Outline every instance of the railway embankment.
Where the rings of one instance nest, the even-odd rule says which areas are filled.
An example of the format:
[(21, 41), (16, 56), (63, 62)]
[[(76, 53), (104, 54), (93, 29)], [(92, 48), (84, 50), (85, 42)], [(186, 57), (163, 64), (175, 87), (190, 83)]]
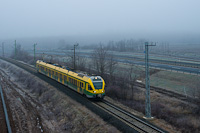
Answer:
[(107, 132), (120, 132), (116, 128), (105, 122), (98, 116), (79, 103), (73, 100), (69, 97), (56, 89), (52, 86), (33, 75), (9, 63), (5, 62), (1, 60), (0, 69), (1, 67), (0, 75), (2, 78), (1, 84), (5, 91), (5, 95), (9, 97), (8, 102), (9, 102), (9, 106), (11, 110), (15, 128), (16, 132), (100, 132), (104, 131)]

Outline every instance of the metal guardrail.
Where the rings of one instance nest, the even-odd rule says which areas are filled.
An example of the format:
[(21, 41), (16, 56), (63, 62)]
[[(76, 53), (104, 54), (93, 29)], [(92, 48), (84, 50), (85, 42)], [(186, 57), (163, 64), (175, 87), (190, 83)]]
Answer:
[(8, 133), (12, 133), (12, 132), (9, 119), (8, 117), (6, 105), (4, 99), (3, 92), (1, 86), (0, 86), (1, 100), (2, 98), (3, 107), (5, 115), (6, 123), (8, 131)]

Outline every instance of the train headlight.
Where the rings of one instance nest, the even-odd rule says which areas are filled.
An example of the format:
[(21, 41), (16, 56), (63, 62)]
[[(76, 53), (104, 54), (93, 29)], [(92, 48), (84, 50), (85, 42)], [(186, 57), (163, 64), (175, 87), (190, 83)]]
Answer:
[(102, 91), (103, 93), (103, 90)]
[(96, 91), (93, 92), (96, 93)]

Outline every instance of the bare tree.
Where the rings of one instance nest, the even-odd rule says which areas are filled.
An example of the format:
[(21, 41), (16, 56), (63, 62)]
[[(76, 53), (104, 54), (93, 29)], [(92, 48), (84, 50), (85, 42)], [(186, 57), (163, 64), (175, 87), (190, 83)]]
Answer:
[(84, 57), (82, 57), (78, 56), (77, 59), (78, 61), (77, 66), (79, 70), (85, 70), (85, 69), (86, 65), (85, 67), (86, 62), (86, 58)]
[(29, 52), (27, 52), (22, 48), (20, 44), (17, 44), (16, 49), (14, 49), (11, 55), (11, 58), (15, 58), (15, 59), (27, 62), (31, 60), (33, 60), (33, 58), (27, 53)]
[(96, 70), (98, 71), (101, 76), (103, 76), (105, 74), (106, 66), (106, 62), (107, 50), (105, 49), (101, 43), (100, 43), (98, 48), (95, 50), (94, 50), (93, 54), (93, 58), (95, 66), (96, 66)]
[(114, 58), (114, 56), (111, 52), (111, 54), (108, 54), (108, 63), (107, 61), (108, 72), (110, 76), (110, 79), (113, 80), (115, 79), (113, 79), (114, 77), (114, 71), (115, 71), (117, 67), (117, 63)]
[(136, 80), (136, 76), (134, 75), (133, 77), (133, 64), (132, 64), (129, 70), (129, 83), (131, 87), (132, 92), (131, 95), (132, 93), (131, 99), (133, 99), (134, 91), (134, 85)]

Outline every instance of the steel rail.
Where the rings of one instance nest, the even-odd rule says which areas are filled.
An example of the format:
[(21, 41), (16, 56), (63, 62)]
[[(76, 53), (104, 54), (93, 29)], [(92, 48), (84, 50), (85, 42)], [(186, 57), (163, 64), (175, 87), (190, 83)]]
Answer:
[(124, 109), (121, 109), (118, 107), (105, 100), (102, 101), (102, 102), (115, 109), (119, 111), (120, 112), (121, 112), (134, 119), (147, 126), (158, 132), (162, 133), (166, 133), (165, 132), (158, 128), (154, 126), (153, 125), (146, 122), (140, 119), (132, 114), (128, 112), (123, 110)]
[[(190, 96), (186, 96), (177, 92), (173, 91), (172, 91), (158, 87), (153, 86), (149, 86), (152, 88), (150, 89), (161, 94), (163, 94), (167, 96), (173, 97), (177, 99), (179, 99), (183, 101), (189, 102), (195, 104), (199, 104), (200, 100), (193, 98)], [(145, 89), (145, 84), (136, 82), (135, 83), (134, 85), (142, 88)]]
[(8, 117), (6, 105), (4, 99), (3, 92), (0, 84), (0, 90), (2, 102), (5, 116), (6, 122), (8, 133), (12, 133), (12, 132), (9, 119)]
[[(131, 128), (133, 128), (139, 132), (148, 132), (145, 130), (141, 127), (140, 127), (137, 125), (132, 124), (132, 123), (125, 118), (118, 114), (114, 111), (112, 111), (105, 107), (99, 103), (94, 102), (95, 105), (105, 110), (110, 113), (114, 116), (119, 118), (127, 123), (132, 126), (135, 126)], [(135, 129), (136, 128), (138, 129)]]

